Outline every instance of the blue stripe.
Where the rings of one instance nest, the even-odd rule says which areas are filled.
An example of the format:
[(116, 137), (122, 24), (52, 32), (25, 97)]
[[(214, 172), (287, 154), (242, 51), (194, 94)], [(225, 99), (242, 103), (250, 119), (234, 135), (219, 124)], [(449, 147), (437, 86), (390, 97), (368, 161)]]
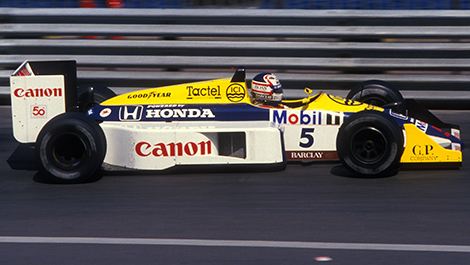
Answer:
[(214, 104), (210, 105), (190, 104), (173, 104), (151, 105), (144, 105), (134, 106), (130, 105), (122, 106), (104, 106), (98, 105), (88, 112), (89, 116), (96, 120), (105, 121), (130, 121), (153, 122), (188, 121), (255, 121), (260, 120), (269, 121), (269, 109), (260, 108), (246, 103), (235, 104), (231, 104)]

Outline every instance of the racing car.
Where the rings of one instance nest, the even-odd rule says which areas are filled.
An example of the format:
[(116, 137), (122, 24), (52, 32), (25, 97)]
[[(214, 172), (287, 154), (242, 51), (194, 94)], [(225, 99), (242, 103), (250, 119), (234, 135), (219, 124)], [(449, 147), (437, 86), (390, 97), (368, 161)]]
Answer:
[(399, 91), (382, 81), (367, 81), (352, 89), (346, 99), (321, 92), (313, 94), (311, 89), (305, 88), (305, 98), (282, 101), (282, 107), (267, 107), (253, 104), (246, 82), (246, 73), (243, 67), (237, 68), (231, 78), (219, 79), (153, 88), (117, 95), (108, 88), (101, 86), (77, 87), (76, 61), (25, 61), (11, 76), (12, 119), (14, 136), (18, 142), (34, 145), (37, 160), (44, 175), (52, 181), (59, 183), (77, 183), (85, 181), (102, 170), (167, 170), (174, 167), (195, 166), (258, 167), (268, 170), (284, 170), (288, 161), (331, 161), (338, 160), (355, 175), (367, 177), (385, 176), (405, 165), (426, 165), (456, 167), (461, 166), (464, 145), (460, 138), (459, 127), (441, 121), (415, 100), (404, 100)]

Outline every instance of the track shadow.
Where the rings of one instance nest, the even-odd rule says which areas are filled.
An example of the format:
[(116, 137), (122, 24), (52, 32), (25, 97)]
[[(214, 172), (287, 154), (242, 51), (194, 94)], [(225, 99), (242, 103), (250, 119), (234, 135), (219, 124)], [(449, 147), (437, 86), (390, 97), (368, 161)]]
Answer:
[[(117, 169), (107, 170), (99, 170), (92, 176), (86, 179), (83, 183), (90, 183), (100, 181), (104, 176), (135, 175), (152, 175), (175, 174), (214, 173), (237, 173), (260, 172), (270, 172), (284, 170), (286, 166), (287, 162), (285, 161), (277, 164), (255, 165), (196, 165), (176, 166), (168, 169), (160, 170), (121, 170)], [(33, 178), (34, 182), (49, 184), (57, 184), (41, 172), (39, 162), (36, 157), (34, 145), (28, 144), (19, 144), (7, 161), (11, 169), (16, 170), (20, 170), (37, 171)]]
[(96, 173), (92, 176), (83, 181), (78, 184), (77, 183), (71, 184), (58, 183), (53, 181), (42, 173), (43, 172), (39, 171), (33, 176), (33, 181), (38, 182), (36, 183), (47, 184), (66, 185), (75, 185), (91, 183), (97, 182), (103, 178), (103, 174), (102, 172), (98, 172)]
[(330, 172), (331, 174), (337, 176), (351, 178), (383, 178), (392, 177), (398, 174), (400, 168), (396, 168), (387, 173), (381, 174), (374, 176), (370, 176), (359, 174), (350, 170), (343, 165), (338, 165), (331, 168)]
[(29, 144), (19, 144), (18, 146), (12, 154), (7, 160), (7, 162), (12, 170), (39, 170), (39, 166), (36, 160), (35, 155), (35, 151), (34, 146), (33, 146)]
[[(56, 184), (44, 175), (40, 170), (39, 163), (36, 158), (34, 146), (29, 144), (19, 144), (12, 154), (7, 160), (7, 162), (11, 169), (15, 170), (19, 170), (38, 171), (33, 177), (33, 181), (40, 183), (49, 184)], [(82, 183), (90, 183), (98, 181), (103, 178), (103, 172), (99, 171)]]

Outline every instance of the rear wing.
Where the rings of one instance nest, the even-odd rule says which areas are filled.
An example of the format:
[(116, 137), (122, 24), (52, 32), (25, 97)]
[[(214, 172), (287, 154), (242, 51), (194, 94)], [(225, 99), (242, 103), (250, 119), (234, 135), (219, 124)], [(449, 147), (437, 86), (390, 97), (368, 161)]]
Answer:
[(37, 136), (42, 128), (49, 120), (58, 115), (77, 105), (77, 88), (76, 61), (39, 61), (33, 62), (25, 61), (10, 77), (12, 115), (13, 129), (13, 133), (16, 140), (22, 143), (32, 143), (36, 141)]

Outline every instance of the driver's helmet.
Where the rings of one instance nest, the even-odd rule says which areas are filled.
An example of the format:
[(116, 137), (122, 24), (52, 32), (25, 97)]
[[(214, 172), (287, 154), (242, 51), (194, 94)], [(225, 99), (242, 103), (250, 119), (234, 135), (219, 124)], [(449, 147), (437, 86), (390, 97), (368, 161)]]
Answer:
[(280, 104), (282, 100), (283, 95), (282, 86), (279, 80), (274, 74), (270, 73), (260, 73), (255, 76), (252, 81), (251, 88), (251, 94), (254, 101), (258, 103), (274, 106), (276, 106)]

